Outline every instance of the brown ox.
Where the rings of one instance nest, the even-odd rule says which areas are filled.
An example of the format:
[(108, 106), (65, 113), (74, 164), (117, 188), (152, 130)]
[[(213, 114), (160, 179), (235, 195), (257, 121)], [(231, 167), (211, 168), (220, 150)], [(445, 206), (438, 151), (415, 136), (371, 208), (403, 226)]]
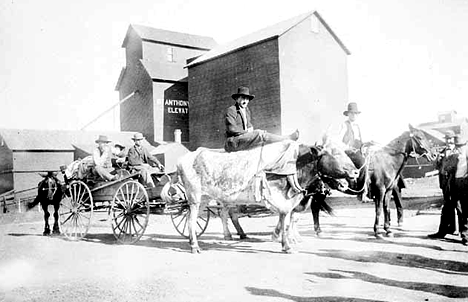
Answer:
[[(288, 235), (292, 209), (296, 207), (303, 198), (303, 194), (294, 194), (285, 176), (271, 173), (276, 167), (286, 151), (296, 142), (285, 141), (267, 145), (250, 150), (227, 153), (200, 148), (183, 156), (178, 163), (178, 174), (186, 191), (186, 196), (190, 208), (189, 223), (189, 239), (192, 253), (199, 253), (200, 251), (195, 231), (195, 226), (200, 204), (203, 196), (207, 196), (211, 199), (217, 200), (224, 207), (243, 204), (260, 203), (254, 201), (258, 195), (255, 188), (262, 188), (261, 202), (265, 203), (279, 214), (278, 228), (281, 234), (282, 250), (288, 253), (292, 251), (289, 240)], [(320, 153), (317, 148), (297, 145), (297, 160), (296, 164), (301, 185), (303, 186), (313, 179), (313, 171)], [(332, 162), (333, 157), (323, 158), (329, 162), (328, 166), (336, 165), (328, 171), (331, 177), (337, 178), (354, 177), (358, 174), (354, 167), (341, 167), (338, 162)], [(256, 185), (259, 174), (262, 180), (260, 185)], [(264, 172), (269, 172), (267, 177)]]

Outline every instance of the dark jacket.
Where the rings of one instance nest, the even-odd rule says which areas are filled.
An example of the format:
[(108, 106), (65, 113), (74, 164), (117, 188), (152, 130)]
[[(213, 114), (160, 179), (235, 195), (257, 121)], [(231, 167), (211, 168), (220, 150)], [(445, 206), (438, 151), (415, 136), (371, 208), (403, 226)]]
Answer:
[[(246, 120), (245, 122), (243, 118), (239, 108), (237, 104), (231, 106), (226, 110), (225, 117), (226, 133), (226, 137), (230, 137), (237, 136), (248, 132), (245, 129), (252, 127), (251, 120), (251, 116), (250, 109), (247, 107), (245, 110)], [(246, 127), (244, 128), (245, 123)]]
[(157, 165), (158, 166), (162, 165), (161, 164), (157, 158), (149, 153), (149, 152), (145, 147), (141, 146), (138, 149), (136, 145), (135, 145), (129, 149), (128, 154), (128, 162), (130, 166), (136, 166), (141, 165), (145, 163), (149, 164), (153, 163)]

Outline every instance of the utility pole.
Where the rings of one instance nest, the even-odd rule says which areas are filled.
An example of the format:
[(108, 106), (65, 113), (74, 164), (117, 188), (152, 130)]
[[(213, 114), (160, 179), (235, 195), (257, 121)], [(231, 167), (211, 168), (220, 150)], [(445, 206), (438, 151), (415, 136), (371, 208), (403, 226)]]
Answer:
[(117, 106), (120, 105), (138, 93), (138, 90), (136, 90), (130, 94), (123, 99), (121, 100), (117, 103), (113, 105), (109, 108), (103, 112), (87, 124), (80, 129), (83, 130), (90, 125)]

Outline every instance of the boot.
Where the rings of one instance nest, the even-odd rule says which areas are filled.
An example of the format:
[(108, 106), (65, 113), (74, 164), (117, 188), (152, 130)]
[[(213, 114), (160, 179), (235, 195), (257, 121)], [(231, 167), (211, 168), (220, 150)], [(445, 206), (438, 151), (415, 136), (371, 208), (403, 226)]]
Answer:
[(288, 182), (291, 187), (293, 192), (296, 194), (305, 192), (305, 191), (301, 186), (298, 181), (297, 176), (296, 174), (288, 174), (287, 177)]
[(297, 141), (299, 137), (299, 132), (297, 129), (296, 131), (292, 133), (292, 134), (288, 136), (289, 138), (290, 139), (294, 141)]

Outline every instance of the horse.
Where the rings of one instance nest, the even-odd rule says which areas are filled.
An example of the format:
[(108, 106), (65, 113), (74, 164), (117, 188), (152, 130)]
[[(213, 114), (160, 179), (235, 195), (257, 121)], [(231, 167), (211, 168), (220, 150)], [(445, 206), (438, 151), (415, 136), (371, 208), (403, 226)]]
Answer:
[[(256, 187), (263, 191), (261, 198), (266, 205), (279, 214), (278, 231), (281, 235), (282, 251), (286, 253), (292, 253), (288, 235), (292, 209), (304, 198), (303, 194), (295, 194), (285, 176), (272, 172), (290, 148), (297, 151), (297, 159), (294, 164), (298, 167), (298, 177), (301, 187), (306, 181), (304, 176), (311, 180), (311, 170), (319, 154), (317, 149), (301, 145), (291, 141), (283, 141), (247, 150), (228, 153), (210, 150), (205, 148), (200, 148), (183, 156), (178, 162), (177, 167), (179, 178), (186, 191), (186, 197), (190, 208), (189, 223), (189, 240), (192, 253), (201, 253), (194, 229), (202, 196), (207, 196), (220, 202), (224, 209), (231, 205), (255, 203)], [(349, 177), (357, 177), (357, 171), (353, 165), (352, 171), (340, 169), (333, 171)], [(226, 228), (223, 223), (224, 232), (227, 233)]]
[(57, 172), (38, 173), (44, 178), (38, 183), (38, 191), (37, 195), (33, 201), (27, 204), (28, 209), (32, 209), (40, 203), (42, 208), (44, 212), (44, 217), (45, 225), (43, 233), (44, 236), (47, 236), (51, 234), (50, 227), (48, 222), (50, 214), (48, 210), (48, 205), (53, 205), (54, 209), (54, 216), (53, 235), (60, 235), (59, 220), (59, 212), (60, 204), (63, 194), (61, 183), (57, 176)]
[[(368, 179), (370, 192), (375, 204), (375, 211), (374, 234), (377, 239), (384, 239), (379, 228), (380, 217), (383, 209), (384, 215), (384, 228), (387, 237), (392, 237), (393, 234), (390, 228), (390, 219), (389, 202), (392, 194), (398, 183), (401, 173), (404, 168), (409, 157), (425, 156), (430, 161), (434, 160), (429, 142), (422, 131), (409, 125), (409, 131), (406, 131), (386, 145), (371, 154), (365, 169), (368, 175), (365, 179)], [(368, 184), (362, 181), (355, 183), (360, 187)], [(355, 194), (356, 191), (349, 190), (349, 194)]]

